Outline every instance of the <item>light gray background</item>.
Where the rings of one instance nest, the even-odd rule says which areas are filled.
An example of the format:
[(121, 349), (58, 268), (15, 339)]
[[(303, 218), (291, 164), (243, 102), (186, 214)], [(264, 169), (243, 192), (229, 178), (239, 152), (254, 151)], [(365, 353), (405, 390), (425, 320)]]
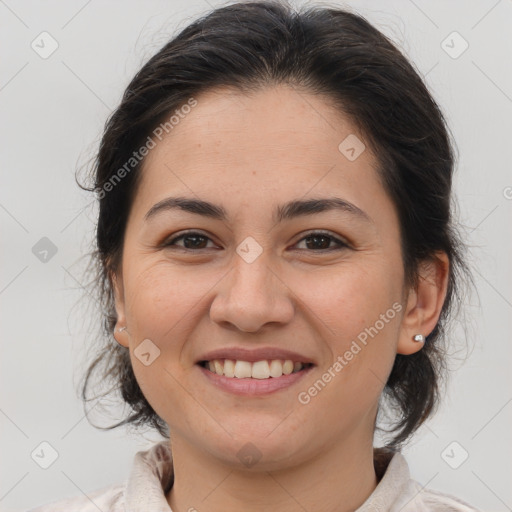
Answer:
[[(76, 168), (87, 165), (97, 145), (105, 119), (117, 104), (132, 75), (179, 29), (220, 2), (213, 1), (32, 1), (0, 0), (0, 109), (2, 149), (1, 158), (0, 218), (2, 225), (2, 263), (0, 267), (1, 346), (0, 391), (1, 456), (0, 509), (18, 511), (124, 481), (135, 452), (160, 439), (155, 433), (136, 437), (123, 430), (101, 432), (88, 424), (75, 391), (86, 343), (95, 342), (88, 337), (89, 321), (80, 298), (84, 293), (80, 282), (83, 265), (79, 258), (90, 249), (96, 211), (91, 196), (78, 189), (73, 178)], [(458, 496), (486, 511), (512, 510), (511, 470), (512, 442), (510, 431), (512, 412), (511, 360), (512, 298), (510, 275), (512, 188), (512, 70), (512, 0), (462, 1), (388, 0), (339, 3), (352, 6), (398, 42), (420, 70), (447, 116), (460, 152), (456, 183), (461, 219), (466, 229), (478, 291), (466, 309), (466, 328), (474, 348), (467, 361), (455, 361), (458, 368), (440, 414), (421, 430), (405, 453), (414, 478), (423, 484)], [(45, 440), (56, 449), (60, 457), (47, 469), (39, 468), (30, 453)], [(469, 48), (455, 60), (446, 53), (441, 43), (455, 30), (469, 43)], [(30, 46), (42, 31), (48, 31), (60, 47), (44, 60)], [(44, 264), (31, 251), (40, 238), (49, 237), (59, 251)], [(465, 450), (470, 456), (458, 469), (451, 469), (463, 457)], [(446, 43), (460, 49), (460, 38)]]

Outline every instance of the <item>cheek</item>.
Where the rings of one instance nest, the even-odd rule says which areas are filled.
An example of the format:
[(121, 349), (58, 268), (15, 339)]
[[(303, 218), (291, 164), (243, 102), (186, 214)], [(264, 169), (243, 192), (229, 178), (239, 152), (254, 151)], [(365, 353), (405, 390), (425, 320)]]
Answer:
[(137, 268), (134, 266), (131, 271), (132, 280), (127, 283), (126, 290), (127, 315), (131, 321), (132, 331), (139, 335), (153, 339), (166, 348), (169, 344), (169, 340), (177, 339), (176, 334), (193, 320), (199, 308), (199, 304), (207, 289), (211, 286), (206, 276), (195, 268), (186, 270), (173, 266), (166, 262), (160, 262), (155, 264)]
[(294, 289), (318, 319), (324, 323), (330, 336), (334, 340), (338, 340), (342, 349), (347, 339), (354, 339), (368, 327), (374, 324), (380, 317), (391, 309), (389, 316), (396, 318), (392, 305), (401, 299), (400, 293), (401, 273), (399, 269), (386, 267), (381, 260), (376, 260), (343, 265), (334, 270), (333, 267), (315, 272), (304, 273), (300, 278), (296, 277)]
[[(331, 374), (324, 374), (325, 380), (334, 383), (327, 386), (331, 390), (322, 397), (328, 404), (332, 401), (362, 412), (376, 402), (385, 384), (395, 358), (402, 308), (401, 299), (401, 270), (399, 266), (386, 265), (381, 256), (372, 262), (366, 260), (363, 265), (356, 264), (339, 267), (334, 273), (332, 269), (323, 277), (319, 272), (307, 275), (300, 280), (302, 289), (301, 296), (305, 298), (308, 308), (315, 313), (316, 323), (321, 327), (322, 339), (330, 358), (324, 369)], [(347, 410), (342, 407), (339, 414), (343, 414)]]
[[(194, 269), (184, 272), (166, 262), (132, 262), (126, 266), (125, 291), (127, 322), (130, 326), (131, 340), (130, 347), (132, 367), (139, 387), (151, 406), (161, 418), (184, 430), (192, 427), (187, 422), (202, 411), (195, 410), (196, 404), (184, 390), (187, 368), (179, 363), (184, 345), (190, 337), (197, 322), (196, 318), (201, 298), (204, 294), (208, 282), (194, 277)], [(139, 357), (144, 352), (150, 352), (149, 361)], [(189, 410), (190, 414), (179, 414), (177, 420), (174, 412)], [(142, 342), (146, 343), (147, 348), (142, 351)]]

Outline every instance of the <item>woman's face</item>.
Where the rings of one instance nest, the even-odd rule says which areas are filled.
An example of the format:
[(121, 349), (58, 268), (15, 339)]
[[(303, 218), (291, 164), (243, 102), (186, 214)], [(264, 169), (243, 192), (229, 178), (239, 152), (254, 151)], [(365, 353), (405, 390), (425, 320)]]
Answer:
[[(196, 97), (197, 103), (148, 154), (126, 228), (122, 265), (116, 277), (117, 326), (126, 325), (128, 330), (115, 336), (129, 349), (136, 378), (150, 405), (169, 424), (171, 436), (229, 463), (245, 463), (248, 456), (267, 469), (298, 463), (343, 443), (362, 440), (371, 444), (377, 403), (395, 358), (406, 305), (398, 219), (393, 205), (378, 178), (375, 157), (353, 124), (321, 97), (280, 85), (249, 95), (221, 88)], [(288, 359), (313, 364), (296, 374), (252, 379), (216, 375), (198, 364), (218, 349), (227, 351), (216, 357), (235, 361), (235, 368), (227, 362), (226, 371), (265, 377), (266, 372), (287, 373), (289, 368), (271, 361)], [(211, 203), (214, 207), (174, 208), (170, 197)], [(332, 200), (325, 208), (301, 207), (301, 203)]]

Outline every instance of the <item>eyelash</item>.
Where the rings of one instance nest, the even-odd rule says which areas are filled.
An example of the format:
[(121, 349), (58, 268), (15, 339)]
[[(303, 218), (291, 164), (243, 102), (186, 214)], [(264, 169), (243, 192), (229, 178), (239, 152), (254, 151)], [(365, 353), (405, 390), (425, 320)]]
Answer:
[[(325, 249), (300, 249), (310, 252), (330, 252), (350, 248), (349, 244), (327, 232), (321, 231), (312, 231), (299, 240), (297, 244), (308, 238), (321, 236), (329, 239), (335, 243), (337, 247)], [(163, 243), (162, 246), (166, 248), (171, 247), (179, 240), (189, 236), (198, 236), (210, 240), (212, 239), (203, 233), (194, 231), (190, 231), (173, 238)], [(177, 246), (186, 251), (197, 252), (202, 249), (195, 250), (195, 249)]]

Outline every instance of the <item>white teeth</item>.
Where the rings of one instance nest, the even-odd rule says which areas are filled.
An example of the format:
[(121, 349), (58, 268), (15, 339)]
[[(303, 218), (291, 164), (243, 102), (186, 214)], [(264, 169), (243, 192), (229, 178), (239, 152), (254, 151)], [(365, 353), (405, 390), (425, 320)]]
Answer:
[(283, 373), (282, 369), (283, 369), (281, 361), (277, 360), (272, 360), (270, 364), (269, 373), (270, 371), (270, 376), (274, 378), (281, 377)]
[(270, 375), (270, 370), (268, 362), (265, 360), (261, 360), (263, 361), (254, 362), (252, 365), (252, 378), (261, 379), (268, 379)]
[(223, 365), (218, 360), (214, 360), (214, 365), (215, 371), (217, 374), (222, 376), (223, 374)]
[(300, 362), (294, 362), (291, 360), (263, 360), (252, 363), (247, 361), (226, 359), (222, 360), (215, 359), (207, 362), (206, 366), (209, 370), (218, 375), (233, 378), (248, 378), (261, 379), (276, 378), (300, 371), (304, 368), (304, 364)]
[(247, 378), (252, 376), (252, 366), (250, 362), (242, 361), (237, 360), (235, 364), (234, 373), (235, 377), (238, 378)]
[(283, 365), (283, 374), (287, 375), (292, 373), (294, 369), (294, 363), (290, 360), (286, 360)]
[(231, 378), (235, 377), (235, 361), (227, 359), (224, 362), (224, 375), (227, 377), (231, 377)]

